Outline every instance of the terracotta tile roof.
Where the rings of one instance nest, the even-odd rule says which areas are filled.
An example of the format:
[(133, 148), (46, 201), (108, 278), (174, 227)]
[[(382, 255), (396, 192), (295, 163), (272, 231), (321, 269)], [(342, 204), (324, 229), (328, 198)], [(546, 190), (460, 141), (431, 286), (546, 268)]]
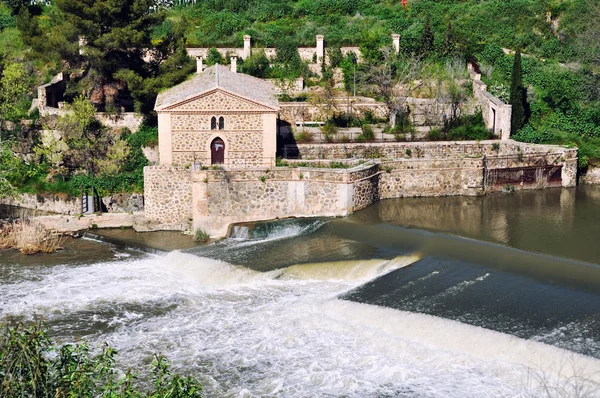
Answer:
[(228, 67), (221, 65), (215, 65), (208, 68), (203, 72), (180, 84), (160, 93), (157, 97), (155, 105), (155, 110), (161, 110), (181, 102), (195, 97), (212, 90), (219, 88), (236, 95), (265, 106), (274, 110), (279, 110), (279, 103), (275, 94), (276, 90), (273, 84), (265, 80), (241, 73), (232, 73)]

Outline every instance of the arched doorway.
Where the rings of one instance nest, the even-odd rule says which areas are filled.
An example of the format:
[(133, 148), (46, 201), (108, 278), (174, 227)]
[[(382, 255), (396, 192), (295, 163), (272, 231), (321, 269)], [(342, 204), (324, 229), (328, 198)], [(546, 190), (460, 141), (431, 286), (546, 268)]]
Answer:
[(225, 156), (225, 143), (221, 138), (217, 137), (212, 141), (211, 146), (211, 165), (218, 164), (223, 164)]

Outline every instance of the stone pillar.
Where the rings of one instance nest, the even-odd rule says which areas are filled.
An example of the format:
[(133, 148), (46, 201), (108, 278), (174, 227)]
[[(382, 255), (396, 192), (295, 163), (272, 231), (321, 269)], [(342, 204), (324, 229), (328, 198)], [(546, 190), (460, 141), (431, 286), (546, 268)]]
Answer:
[(171, 115), (168, 113), (160, 113), (159, 111), (158, 116), (159, 146), (159, 161), (160, 165), (165, 165), (170, 166), (172, 163), (172, 142), (171, 119)]
[(317, 35), (316, 38), (316, 42), (317, 42), (316, 46), (317, 62), (319, 63), (323, 62), (324, 58), (324, 36), (322, 35)]
[(391, 37), (392, 35), (394, 49), (396, 54), (398, 54), (400, 50), (400, 35), (398, 34), (392, 34)]
[(236, 73), (237, 73), (237, 56), (232, 56), (230, 57), (231, 63), (231, 72)]
[(203, 58), (202, 56), (198, 56), (197, 58), (196, 56), (197, 66), (197, 73), (199, 74), (203, 72)]
[(244, 35), (243, 40), (244, 38), (244, 44), (243, 57), (244, 59), (248, 58), (251, 54), (251, 36), (249, 35)]
[(39, 86), (38, 89), (38, 107), (41, 111), (42, 110), (47, 107), (47, 95), (45, 85), (43, 86)]

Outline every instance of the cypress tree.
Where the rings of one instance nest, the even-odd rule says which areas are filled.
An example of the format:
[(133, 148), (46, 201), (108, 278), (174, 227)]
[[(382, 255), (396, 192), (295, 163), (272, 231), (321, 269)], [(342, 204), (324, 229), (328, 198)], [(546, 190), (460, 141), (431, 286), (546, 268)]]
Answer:
[(434, 35), (429, 16), (427, 17), (425, 23), (423, 34), (421, 38), (420, 47), (420, 51), (421, 55), (425, 56), (429, 56), (433, 52), (434, 46)]
[(514, 133), (521, 129), (524, 125), (526, 120), (525, 110), (526, 100), (525, 89), (523, 85), (522, 66), (521, 54), (519, 49), (517, 49), (514, 59), (514, 61), (511, 81), (510, 98), (510, 104), (512, 105), (511, 126), (511, 132)]

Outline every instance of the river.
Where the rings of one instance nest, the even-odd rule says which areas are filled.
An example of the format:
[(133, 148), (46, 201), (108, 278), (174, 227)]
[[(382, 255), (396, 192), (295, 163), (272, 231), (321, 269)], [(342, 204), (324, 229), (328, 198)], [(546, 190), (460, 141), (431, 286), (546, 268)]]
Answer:
[[(168, 355), (176, 369), (200, 376), (209, 397), (485, 397), (600, 396), (600, 186), (571, 189), (553, 189), (476, 197), (426, 198), (386, 200), (346, 218), (285, 220), (258, 224), (253, 229), (237, 228), (232, 238), (206, 246), (193, 245), (187, 237), (172, 233), (136, 234), (130, 231), (100, 231), (101, 238), (72, 240), (64, 251), (52, 255), (25, 257), (13, 252), (0, 252), (0, 312), (27, 319), (42, 315), (62, 342), (81, 338), (113, 345), (120, 352), (120, 365), (139, 368), (148, 363), (154, 351)], [(154, 252), (137, 250), (138, 245), (154, 247)]]

